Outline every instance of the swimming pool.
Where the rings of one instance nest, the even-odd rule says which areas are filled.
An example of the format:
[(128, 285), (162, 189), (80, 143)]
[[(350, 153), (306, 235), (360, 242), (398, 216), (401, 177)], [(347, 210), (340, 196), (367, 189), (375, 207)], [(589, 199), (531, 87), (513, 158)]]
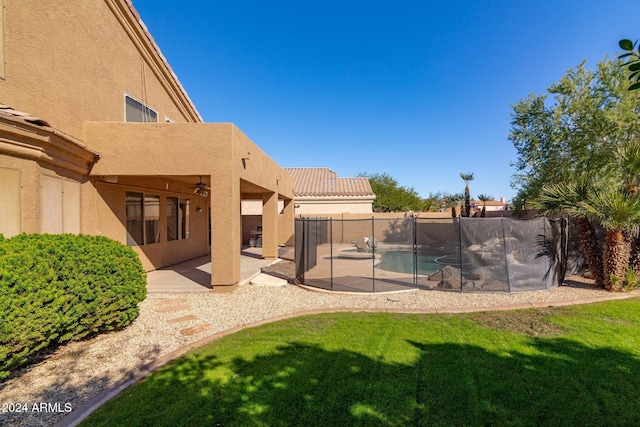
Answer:
[[(430, 275), (440, 271), (444, 266), (448, 265), (460, 268), (460, 259), (458, 256), (433, 250), (426, 250), (416, 253), (417, 273), (420, 275)], [(383, 270), (401, 273), (412, 274), (414, 263), (414, 254), (412, 251), (394, 250), (389, 251), (380, 251), (381, 258), (378, 267)], [(464, 268), (466, 263), (462, 263)]]

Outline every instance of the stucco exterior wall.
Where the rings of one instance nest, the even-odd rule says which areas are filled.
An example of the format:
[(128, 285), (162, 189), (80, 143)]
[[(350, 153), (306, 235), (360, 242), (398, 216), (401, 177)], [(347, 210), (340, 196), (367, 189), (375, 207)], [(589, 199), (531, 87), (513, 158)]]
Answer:
[(84, 184), (87, 180), (88, 165), (94, 159), (94, 154), (48, 129), (20, 121), (15, 121), (2, 117), (0, 121), (0, 168), (4, 172), (0, 184), (3, 194), (2, 203), (2, 215), (18, 215), (18, 218), (4, 218), (0, 223), (0, 232), (7, 237), (21, 233), (51, 232), (51, 224), (59, 226), (56, 230), (63, 232), (82, 232), (82, 212), (81, 203)]
[(124, 93), (129, 93), (158, 111), (159, 119), (163, 121), (165, 115), (177, 121), (199, 121), (197, 113), (183, 96), (168, 84), (172, 76), (164, 71), (153, 54), (151, 44), (134, 39), (135, 34), (144, 40), (135, 24), (136, 17), (121, 2), (113, 0), (72, 1), (64, 0), (21, 0), (4, 2), (6, 77), (0, 83), (0, 101), (17, 109), (46, 119), (51, 126), (75, 137), (81, 137), (84, 120), (124, 121)]
[[(293, 199), (293, 179), (274, 161), (233, 124), (223, 123), (183, 124), (177, 123), (167, 124), (116, 123), (94, 122), (86, 122), (84, 128), (84, 140), (101, 154), (102, 158), (92, 169), (91, 175), (210, 175), (222, 180), (224, 176), (234, 177), (247, 183), (247, 187), (242, 189), (242, 193), (252, 193), (273, 192), (289, 199)], [(212, 187), (216, 187), (216, 182), (211, 182)], [(238, 199), (238, 210), (241, 203)]]
[[(160, 241), (156, 243), (132, 247), (138, 253), (146, 271), (152, 270), (159, 266), (169, 265), (209, 253), (208, 240), (208, 198), (195, 195), (191, 192), (179, 192), (179, 188), (184, 188), (184, 184), (165, 177), (150, 178), (146, 177), (120, 177), (116, 183), (92, 180), (99, 196), (97, 199), (99, 215), (95, 230), (90, 234), (104, 235), (119, 241), (123, 244), (127, 244), (125, 203), (126, 191), (141, 192), (160, 196)], [(167, 241), (167, 220), (165, 208), (168, 196), (190, 199), (190, 231), (188, 239), (181, 240)]]
[(372, 206), (373, 202), (371, 199), (361, 200), (354, 200), (352, 197), (347, 200), (333, 199), (311, 200), (298, 198), (294, 200), (296, 205), (295, 211), (296, 215), (313, 216), (318, 216), (340, 214), (344, 213), (349, 214), (371, 214), (373, 210)]
[[(212, 271), (217, 271), (227, 284), (239, 280), (239, 257), (242, 242), (241, 199), (243, 194), (264, 200), (264, 196), (289, 199), (293, 197), (293, 179), (233, 124), (151, 124), (86, 122), (84, 140), (101, 153), (102, 157), (90, 174), (98, 181), (109, 179), (131, 179), (142, 176), (155, 177), (180, 177), (174, 191), (188, 192), (196, 181), (196, 176), (201, 176), (210, 187), (208, 202), (211, 209), (212, 261)], [(277, 257), (277, 244), (284, 244), (291, 241), (293, 233), (292, 214), (288, 224), (275, 211), (272, 217), (264, 222), (270, 226), (263, 227), (263, 256), (268, 257)], [(152, 249), (139, 248), (150, 264), (165, 265), (166, 260), (158, 258), (161, 251), (155, 254)], [(110, 223), (113, 228), (107, 233), (123, 233), (123, 213), (119, 213)], [(196, 243), (196, 255), (207, 249)], [(164, 252), (163, 256), (169, 256), (170, 252)], [(110, 203), (119, 203), (114, 198)], [(144, 183), (143, 187), (152, 184)]]
[[(0, 222), (0, 231), (34, 233), (49, 229), (102, 235), (127, 243), (126, 191), (159, 195), (159, 242), (135, 247), (148, 271), (211, 252), (213, 285), (237, 283), (240, 272), (241, 219), (240, 206), (244, 195), (262, 202), (267, 212), (263, 217), (265, 257), (277, 256), (277, 244), (291, 242), (293, 228), (293, 179), (233, 124), (204, 124), (193, 104), (126, 0), (22, 0), (4, 2), (4, 78), (0, 78), (0, 103), (38, 117), (44, 121), (27, 120), (14, 112), (0, 111), (0, 170), (0, 183), (14, 205), (4, 210), (15, 216), (15, 205), (19, 205), (18, 225)], [(188, 240), (166, 241), (166, 198), (176, 196), (190, 199), (191, 234)], [(125, 123), (125, 93), (130, 95), (157, 111), (159, 123)], [(211, 187), (206, 197), (192, 194), (199, 177)], [(273, 201), (285, 200), (285, 214), (278, 214)], [(163, 123), (166, 115), (178, 123)], [(211, 230), (209, 234), (209, 208), (211, 212)]]

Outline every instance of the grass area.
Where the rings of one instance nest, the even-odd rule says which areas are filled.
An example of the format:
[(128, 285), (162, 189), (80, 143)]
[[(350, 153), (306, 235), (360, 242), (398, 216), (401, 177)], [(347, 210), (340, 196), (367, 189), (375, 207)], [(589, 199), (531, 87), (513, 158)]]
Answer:
[(387, 426), (431, 425), (568, 426), (640, 426), (640, 298), (572, 307), (451, 315), (429, 315), (346, 313), (301, 317), (245, 330), (217, 341), (171, 363), (101, 407), (82, 425), (173, 426), (215, 425), (228, 426), (376, 425)]

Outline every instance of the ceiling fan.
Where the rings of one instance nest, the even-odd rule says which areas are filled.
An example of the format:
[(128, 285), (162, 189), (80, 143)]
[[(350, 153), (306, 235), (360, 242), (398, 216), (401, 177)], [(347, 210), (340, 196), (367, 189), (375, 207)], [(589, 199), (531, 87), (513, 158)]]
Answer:
[(194, 192), (192, 193), (205, 197), (209, 196), (208, 195), (208, 191), (210, 191), (210, 187), (206, 185), (206, 184), (202, 182), (202, 178), (203, 177), (199, 176), (199, 182), (195, 183)]

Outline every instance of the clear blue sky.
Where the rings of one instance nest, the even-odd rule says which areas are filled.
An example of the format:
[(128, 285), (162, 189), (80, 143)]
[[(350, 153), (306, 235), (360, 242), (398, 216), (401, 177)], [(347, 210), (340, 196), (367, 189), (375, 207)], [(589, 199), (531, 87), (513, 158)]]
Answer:
[(470, 184), (472, 196), (484, 193), (511, 199), (516, 193), (509, 185), (516, 153), (508, 138), (512, 106), (530, 93), (541, 93), (585, 58), (591, 67), (606, 56), (617, 56), (619, 38), (640, 39), (640, 1), (547, 0), (435, 1), (417, 0), (227, 1), (132, 0), (139, 14), (206, 122), (233, 122), (282, 167), (329, 167), (344, 178), (361, 173), (389, 173), (401, 186), (412, 187), (423, 197), (434, 191), (459, 192), (465, 188), (459, 173), (474, 172), (475, 180)]

